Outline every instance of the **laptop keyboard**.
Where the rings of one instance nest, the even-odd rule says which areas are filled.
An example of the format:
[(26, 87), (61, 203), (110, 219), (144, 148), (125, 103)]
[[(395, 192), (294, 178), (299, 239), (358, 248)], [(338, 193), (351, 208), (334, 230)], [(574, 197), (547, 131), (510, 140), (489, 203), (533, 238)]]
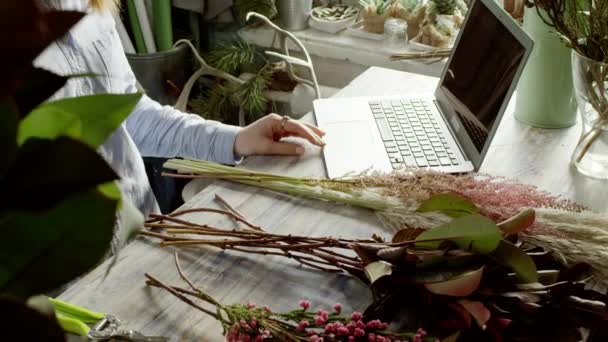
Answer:
[(404, 166), (433, 167), (459, 165), (459, 161), (449, 144), (444, 132), (426, 102), (413, 99), (401, 99), (399, 100), (371, 101), (369, 105), (379, 129), (385, 147), (394, 169), (402, 168)]

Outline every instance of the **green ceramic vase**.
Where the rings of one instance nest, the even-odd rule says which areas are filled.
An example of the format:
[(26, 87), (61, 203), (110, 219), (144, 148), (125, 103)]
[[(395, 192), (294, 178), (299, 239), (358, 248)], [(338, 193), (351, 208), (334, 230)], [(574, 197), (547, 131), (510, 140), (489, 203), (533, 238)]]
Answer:
[(562, 128), (571, 126), (576, 122), (577, 110), (572, 78), (571, 50), (566, 47), (552, 28), (546, 25), (538, 15), (536, 8), (525, 8), (523, 29), (534, 39), (534, 47), (519, 81), (516, 96), (515, 119), (532, 126), (544, 128)]

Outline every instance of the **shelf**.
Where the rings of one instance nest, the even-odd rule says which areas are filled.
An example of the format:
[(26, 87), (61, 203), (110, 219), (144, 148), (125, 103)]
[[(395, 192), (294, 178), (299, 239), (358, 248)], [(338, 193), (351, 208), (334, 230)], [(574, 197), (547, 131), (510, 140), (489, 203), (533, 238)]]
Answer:
[[(417, 60), (399, 61), (389, 61), (388, 57), (394, 53), (408, 51), (407, 47), (399, 51), (390, 51), (384, 46), (383, 41), (370, 40), (352, 36), (345, 31), (334, 34), (325, 33), (312, 28), (301, 31), (292, 32), (304, 45), (312, 56), (320, 57), (359, 65), (367, 67), (372, 66), (378, 66), (386, 68), (437, 77), (439, 77), (446, 61), (437, 61), (430, 63)], [(238, 33), (248, 43), (267, 48), (277, 49), (279, 46), (278, 42), (274, 37), (274, 31), (267, 27), (245, 28)]]

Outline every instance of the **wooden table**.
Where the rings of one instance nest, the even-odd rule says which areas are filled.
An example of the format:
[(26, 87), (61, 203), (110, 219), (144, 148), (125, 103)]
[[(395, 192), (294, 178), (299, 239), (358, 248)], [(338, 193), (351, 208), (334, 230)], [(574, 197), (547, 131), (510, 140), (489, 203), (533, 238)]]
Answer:
[[(173, 265), (173, 248), (160, 249), (152, 240), (142, 238), (135, 241), (124, 249), (117, 263), (107, 278), (103, 280), (106, 264), (102, 265), (81, 279), (61, 295), (62, 299), (96, 310), (112, 313), (129, 323), (129, 327), (149, 333), (171, 336), (173, 341), (222, 341), (220, 325), (212, 319), (180, 302), (161, 290), (144, 286), (144, 273), (148, 272), (170, 284), (182, 284)], [(346, 276), (326, 274), (298, 266), (295, 262), (277, 257), (252, 256), (203, 248), (180, 249), (183, 268), (192, 280), (222, 302), (232, 303), (252, 301), (261, 304), (269, 304), (273, 309), (286, 310), (296, 308), (298, 298), (309, 298), (315, 307), (321, 305), (328, 307), (335, 302), (343, 303), (346, 310), (363, 309), (370, 300), (367, 290), (361, 283)], [(604, 198), (608, 186), (608, 182), (594, 180), (579, 175), (569, 167), (569, 157), (579, 135), (580, 126), (559, 130), (544, 130), (531, 128), (514, 121), (511, 111), (506, 114), (482, 169), (486, 173), (511, 177), (569, 197), (598, 211), (608, 212), (608, 203)], [(371, 212), (323, 202), (286, 197), (250, 187), (217, 181), (187, 201), (183, 208), (206, 207), (219, 207), (213, 200), (215, 193), (219, 194), (250, 220), (270, 231), (363, 238), (373, 234), (388, 235)], [(379, 68), (371, 68), (336, 95), (347, 96), (403, 94), (409, 91), (432, 91), (438, 79)], [(298, 176), (325, 176), (323, 162), (318, 148), (307, 145), (307, 152), (299, 158), (257, 157), (246, 160), (243, 165), (248, 168)], [(235, 223), (214, 214), (192, 214), (188, 219), (231, 229)], [(201, 185), (193, 181), (189, 188), (190, 193)], [(309, 114), (304, 120), (313, 121)]]

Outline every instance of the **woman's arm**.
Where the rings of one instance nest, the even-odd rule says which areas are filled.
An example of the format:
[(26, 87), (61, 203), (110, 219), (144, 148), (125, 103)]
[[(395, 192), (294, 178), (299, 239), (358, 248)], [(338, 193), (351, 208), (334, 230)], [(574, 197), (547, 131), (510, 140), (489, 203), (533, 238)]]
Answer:
[(240, 128), (222, 124), (218, 122), (203, 119), (199, 116), (194, 114), (187, 114), (176, 110), (169, 106), (162, 106), (157, 102), (144, 95), (126, 122), (127, 129), (135, 142), (140, 152), (144, 156), (172, 158), (173, 157), (183, 157), (208, 160), (228, 164), (234, 164), (237, 159), (234, 153), (234, 146), (236, 135)]

